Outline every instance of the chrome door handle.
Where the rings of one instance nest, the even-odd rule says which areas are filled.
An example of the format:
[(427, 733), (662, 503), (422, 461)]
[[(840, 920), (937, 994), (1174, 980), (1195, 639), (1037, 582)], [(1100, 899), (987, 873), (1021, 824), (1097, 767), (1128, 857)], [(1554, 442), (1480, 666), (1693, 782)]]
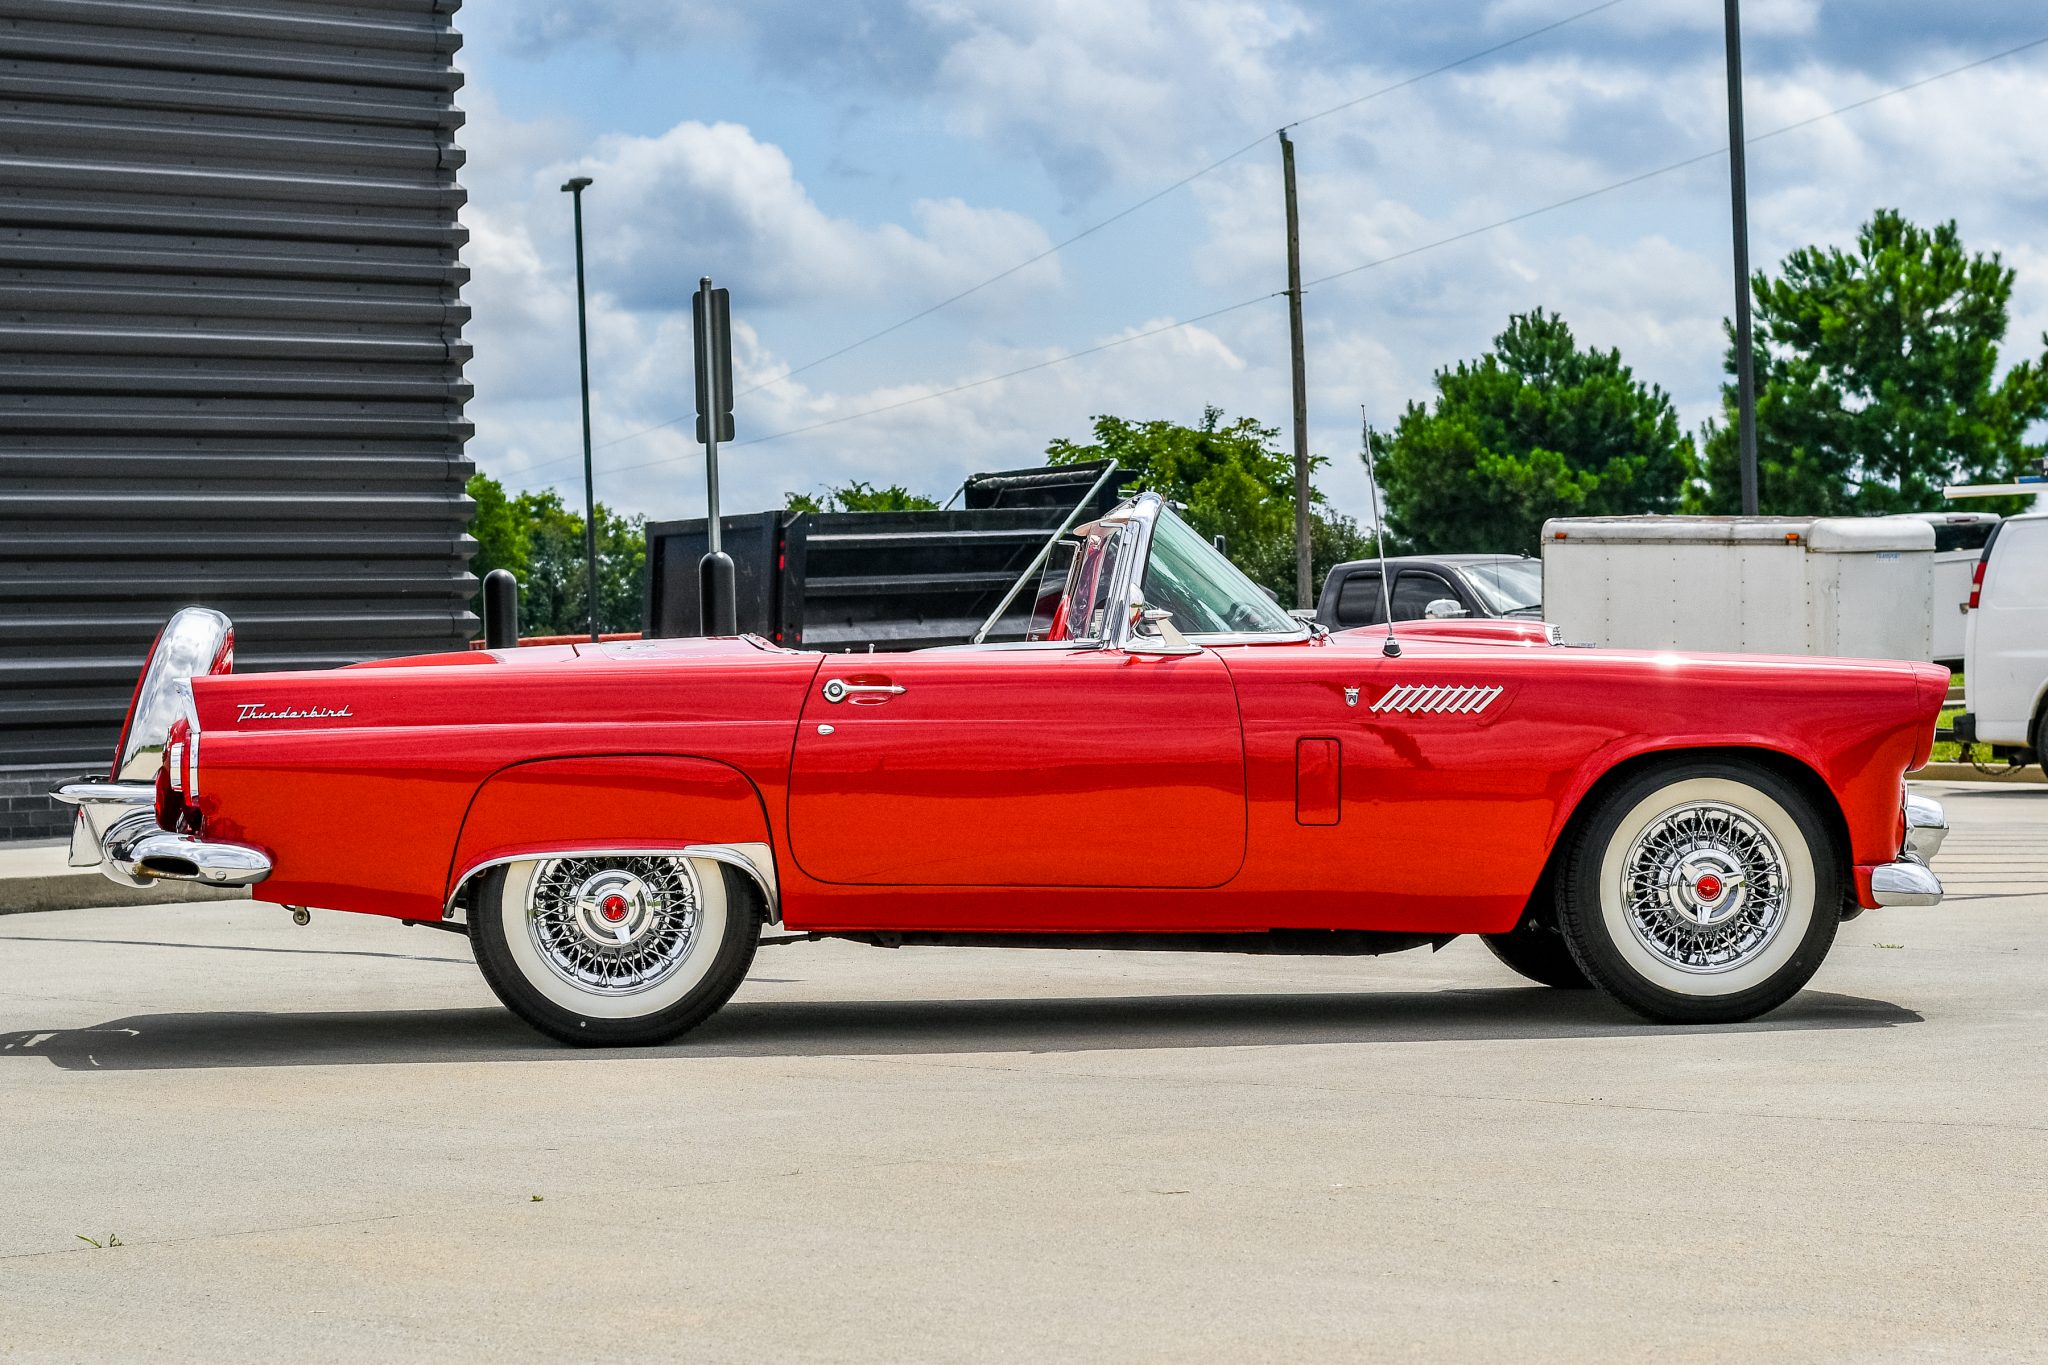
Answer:
[(904, 693), (905, 688), (901, 685), (848, 683), (836, 677), (824, 683), (823, 696), (828, 703), (841, 703), (850, 697), (895, 695)]

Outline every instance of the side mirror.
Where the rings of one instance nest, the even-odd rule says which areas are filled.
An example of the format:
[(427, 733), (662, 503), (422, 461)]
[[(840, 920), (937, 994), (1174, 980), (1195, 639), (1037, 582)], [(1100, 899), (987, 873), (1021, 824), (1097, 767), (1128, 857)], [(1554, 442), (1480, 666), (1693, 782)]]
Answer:
[(1200, 653), (1200, 647), (1187, 640), (1172, 622), (1172, 613), (1165, 609), (1148, 606), (1134, 596), (1131, 611), (1132, 626), (1127, 643), (1127, 652), (1164, 655)]
[(1431, 620), (1462, 618), (1470, 615), (1465, 607), (1453, 599), (1439, 598), (1431, 601), (1425, 606), (1424, 619)]

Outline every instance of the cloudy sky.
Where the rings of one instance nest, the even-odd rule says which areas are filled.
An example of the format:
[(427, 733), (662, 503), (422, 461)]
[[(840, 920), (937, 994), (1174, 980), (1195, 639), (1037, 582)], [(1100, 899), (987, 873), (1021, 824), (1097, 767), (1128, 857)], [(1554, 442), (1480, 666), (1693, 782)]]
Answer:
[[(1036, 464), (1049, 438), (1085, 436), (1094, 413), (1195, 421), (1206, 403), (1284, 427), (1290, 405), (1277, 127), (1296, 120), (1305, 279), (1306, 306), (1311, 447), (1332, 460), (1319, 481), (1340, 509), (1364, 514), (1369, 493), (1355, 455), (1361, 403), (1381, 423), (1428, 394), (1433, 370), (1483, 350), (1513, 312), (1546, 306), (1671, 394), (1691, 427), (1717, 409), (1724, 318), (1732, 304), (1725, 156), (1486, 231), (1475, 230), (1726, 145), (1720, 0), (1540, 0), (1303, 0), (475, 0), (459, 14), (463, 52), (475, 461), (510, 486), (581, 488), (568, 175), (595, 177), (585, 197), (599, 499), (658, 517), (702, 515), (702, 455), (690, 413), (689, 293), (707, 272), (733, 291), (740, 441), (721, 457), (726, 510), (746, 512), (847, 477), (901, 483), (943, 498), (971, 471)], [(1765, 139), (1750, 150), (1752, 257), (1761, 267), (1808, 242), (1845, 243), (1878, 205), (1924, 221), (1955, 217), (1972, 249), (1999, 250), (2019, 272), (2012, 339), (2037, 339), (2048, 324), (2048, 45)], [(1745, 55), (1751, 138), (2048, 34), (2040, 0), (1746, 0)], [(1502, 50), (1317, 118), (1312, 116), (1502, 43)], [(1006, 271), (1006, 276), (875, 341), (837, 351)], [(1120, 212), (1125, 215), (1034, 263), (1015, 268)]]

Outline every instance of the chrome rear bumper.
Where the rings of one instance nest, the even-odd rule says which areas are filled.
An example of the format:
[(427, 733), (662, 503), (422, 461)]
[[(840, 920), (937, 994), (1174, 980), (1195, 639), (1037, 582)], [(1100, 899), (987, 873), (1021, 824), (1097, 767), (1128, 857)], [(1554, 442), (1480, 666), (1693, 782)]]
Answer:
[(270, 856), (250, 846), (206, 840), (160, 828), (156, 820), (153, 783), (82, 780), (59, 786), (50, 793), (55, 800), (78, 808), (68, 857), (72, 867), (96, 867), (109, 879), (124, 886), (143, 887), (163, 882), (185, 881), (224, 887), (250, 886), (265, 879), (272, 869)]

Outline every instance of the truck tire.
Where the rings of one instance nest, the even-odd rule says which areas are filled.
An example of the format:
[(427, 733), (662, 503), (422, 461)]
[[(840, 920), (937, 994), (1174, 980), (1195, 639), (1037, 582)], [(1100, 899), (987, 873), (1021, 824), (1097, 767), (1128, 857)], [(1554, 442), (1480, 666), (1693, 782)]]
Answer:
[(1843, 858), (1818, 810), (1793, 784), (1766, 769), (1732, 761), (1702, 759), (1663, 765), (1634, 774), (1606, 795), (1575, 836), (1558, 877), (1559, 926), (1576, 962), (1593, 983), (1639, 1016), (1665, 1023), (1732, 1023), (1764, 1014), (1797, 993), (1813, 975), (1833, 943), (1843, 892)]
[(492, 869), (479, 878), (469, 927), (473, 952), (483, 976), (502, 1003), (539, 1031), (565, 1043), (586, 1046), (642, 1046), (668, 1042), (707, 1018), (725, 1003), (743, 981), (758, 945), (761, 917), (758, 899), (745, 875), (720, 863), (667, 856), (574, 855), (518, 862)]

